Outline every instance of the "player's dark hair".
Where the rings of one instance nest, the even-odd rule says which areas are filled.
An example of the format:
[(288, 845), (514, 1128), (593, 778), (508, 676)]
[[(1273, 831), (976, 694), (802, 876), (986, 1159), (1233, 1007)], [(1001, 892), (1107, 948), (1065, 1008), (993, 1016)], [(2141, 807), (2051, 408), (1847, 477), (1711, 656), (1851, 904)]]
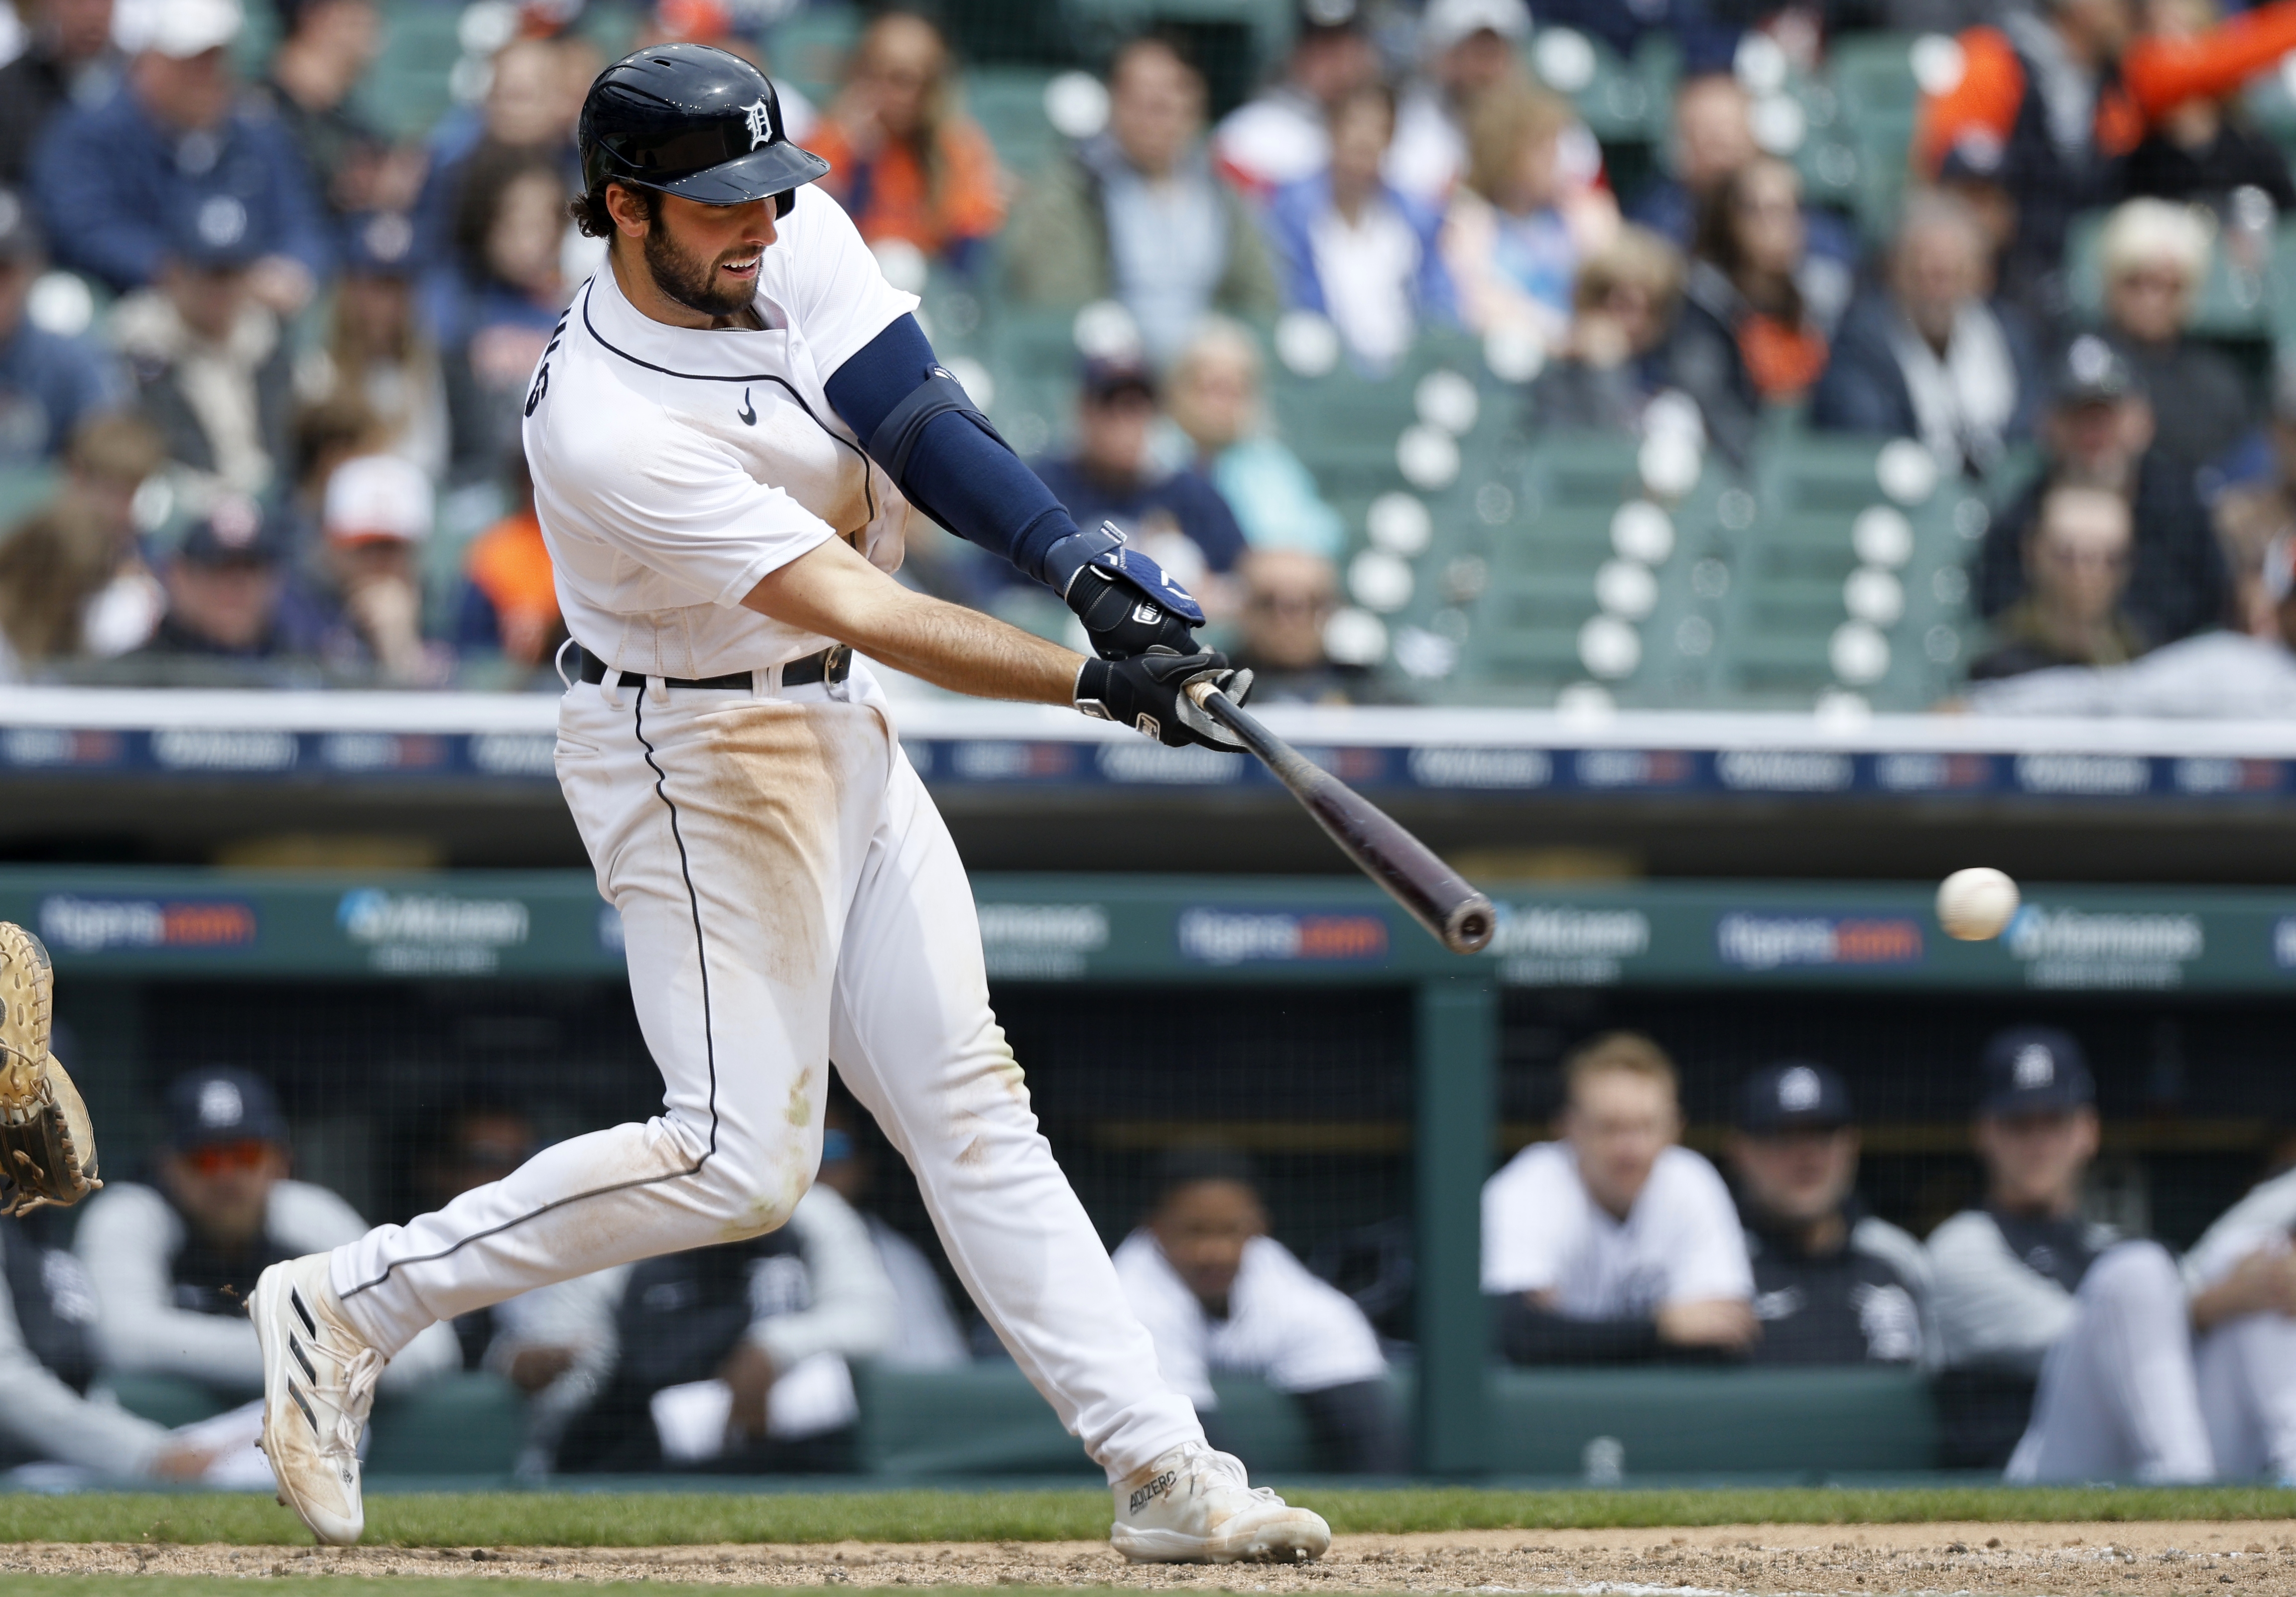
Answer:
[[(611, 185), (611, 182), (569, 201), (568, 213), (579, 233), (587, 237), (611, 240), (617, 230), (606, 201), (606, 189)], [(659, 192), (639, 185), (623, 184), (627, 191), (637, 196), (649, 224), (659, 218), (660, 197)]]
[(1259, 1175), (1253, 1161), (1241, 1151), (1218, 1143), (1196, 1143), (1170, 1148), (1159, 1158), (1154, 1167), (1153, 1204), (1160, 1205), (1178, 1188), (1207, 1182), (1225, 1182), (1241, 1184), (1257, 1192), (1259, 1189)]

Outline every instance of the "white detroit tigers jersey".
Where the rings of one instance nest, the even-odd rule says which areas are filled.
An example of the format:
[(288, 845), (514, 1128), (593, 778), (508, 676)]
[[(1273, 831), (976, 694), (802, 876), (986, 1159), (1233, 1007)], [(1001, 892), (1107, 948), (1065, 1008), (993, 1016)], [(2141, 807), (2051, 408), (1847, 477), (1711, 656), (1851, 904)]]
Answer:
[(908, 504), (831, 409), (823, 385), (841, 364), (918, 302), (889, 284), (845, 211), (816, 185), (805, 184), (762, 260), (755, 304), (763, 330), (700, 330), (668, 326), (637, 311), (605, 267), (578, 290), (532, 381), (523, 433), (538, 520), (554, 564), (560, 605), (572, 637), (611, 666), (628, 674), (699, 678), (771, 666), (814, 652), (831, 643), (740, 607), (758, 580), (833, 536), (848, 538), (880, 569), (898, 569)]
[(1531, 1144), (1490, 1178), (1483, 1192), (1483, 1289), (1487, 1293), (1555, 1292), (1557, 1312), (1579, 1319), (1613, 1319), (1647, 1315), (1664, 1303), (1752, 1297), (1753, 1284), (1742, 1230), (1726, 1186), (1710, 1164), (1696, 1152), (1676, 1145), (1664, 1149), (1625, 1221), (1616, 1220), (1588, 1196), (1568, 1142)]

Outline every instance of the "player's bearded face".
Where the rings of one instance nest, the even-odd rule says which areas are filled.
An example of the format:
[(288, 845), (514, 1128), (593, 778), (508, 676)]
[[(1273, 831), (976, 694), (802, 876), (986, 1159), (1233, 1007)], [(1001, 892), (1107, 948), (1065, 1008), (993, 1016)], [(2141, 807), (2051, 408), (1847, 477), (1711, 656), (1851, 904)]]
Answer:
[(769, 219), (762, 227), (734, 228), (732, 240), (725, 243), (697, 228), (709, 246), (702, 249), (680, 237), (667, 204), (644, 235), (644, 258), (657, 287), (668, 297), (698, 313), (718, 317), (734, 315), (749, 307), (755, 294), (763, 250), (773, 239)]

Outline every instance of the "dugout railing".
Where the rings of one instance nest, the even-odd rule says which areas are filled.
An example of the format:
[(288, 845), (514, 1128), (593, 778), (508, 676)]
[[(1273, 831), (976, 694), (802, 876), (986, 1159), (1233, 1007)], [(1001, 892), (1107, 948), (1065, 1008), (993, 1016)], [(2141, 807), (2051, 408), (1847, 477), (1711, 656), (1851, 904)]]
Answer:
[[(2123, 1218), (2185, 1242), (2252, 1177), (2296, 1114), (2280, 1034), (2296, 970), (2296, 893), (2037, 887), (2004, 938), (1974, 946), (1945, 938), (1922, 891), (1890, 884), (1624, 883), (1498, 887), (1501, 930), (1485, 956), (1452, 958), (1371, 888), (1344, 879), (985, 876), (975, 880), (991, 980), (1046, 1122), (1105, 1235), (1121, 1235), (1153, 1151), (1187, 1140), (1227, 1140), (1263, 1159), (1277, 1232), (1303, 1253), (1386, 1229), (1410, 1276), (1380, 1324), (1398, 1340), (1420, 1473), (1439, 1477), (1603, 1472), (1601, 1442), (1621, 1443), (1629, 1470), (1859, 1470), (1940, 1462), (1920, 1383), (1782, 1372), (1496, 1371), (1478, 1278), (1480, 1185), (1499, 1158), (1544, 1132), (1563, 1051), (1614, 1025), (1651, 1030), (1678, 1057), (1693, 1144), (1718, 1145), (1734, 1079), (1775, 1057), (1820, 1056), (1850, 1077), (1866, 1121), (1866, 1196), (1887, 1216), (1923, 1229), (1972, 1192), (1965, 1130), (1975, 1051), (1991, 1028), (2035, 1019), (2074, 1026), (2095, 1054), (2108, 1133), (2100, 1199)], [(558, 1092), (581, 1124), (649, 1110), (654, 1087), (622, 990), (619, 926), (583, 872), (320, 873), (13, 867), (0, 871), (0, 915), (38, 928), (57, 959), (60, 1024), (103, 1128), (108, 1168), (127, 1175), (161, 1134), (153, 1096), (173, 1071), (210, 1062), (350, 1079), (288, 1107), (315, 1176), (336, 1177), (373, 1216), (403, 1217), (412, 1200), (385, 1168), (383, 1120), (403, 1141), (423, 1110), (475, 1085)], [(1795, 1391), (1840, 1421), (1808, 1459), (1773, 1428)], [(1126, 1043), (1083, 1046), (1086, 1019), (1128, 1012)], [(915, 1437), (882, 1445), (910, 1461), (943, 1456)], [(1013, 1456), (1047, 1458), (1040, 1429)]]

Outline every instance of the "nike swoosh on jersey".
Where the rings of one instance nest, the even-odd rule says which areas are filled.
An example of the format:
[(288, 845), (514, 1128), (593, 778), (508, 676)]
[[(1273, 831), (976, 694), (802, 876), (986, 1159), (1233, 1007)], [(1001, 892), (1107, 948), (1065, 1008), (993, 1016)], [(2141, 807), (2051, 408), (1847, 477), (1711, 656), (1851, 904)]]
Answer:
[(736, 414), (747, 425), (755, 426), (757, 420), (757, 414), (750, 401), (750, 390), (745, 387), (742, 407)]

